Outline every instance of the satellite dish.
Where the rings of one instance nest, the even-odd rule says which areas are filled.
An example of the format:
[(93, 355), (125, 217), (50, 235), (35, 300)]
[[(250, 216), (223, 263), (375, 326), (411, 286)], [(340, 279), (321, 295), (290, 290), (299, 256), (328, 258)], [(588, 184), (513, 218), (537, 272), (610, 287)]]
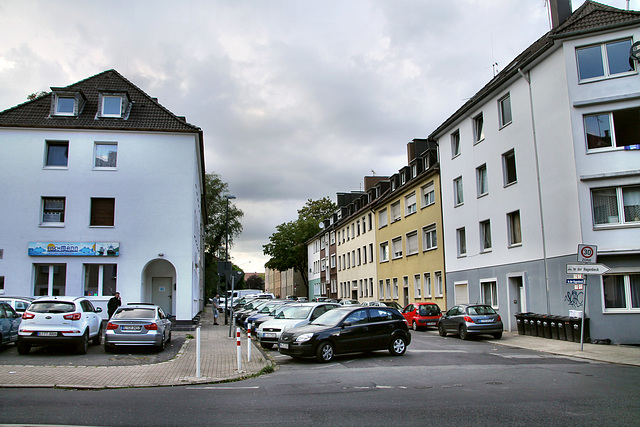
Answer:
[(324, 221), (322, 221), (319, 223), (319, 227), (322, 229), (324, 229), (325, 225), (324, 226)]

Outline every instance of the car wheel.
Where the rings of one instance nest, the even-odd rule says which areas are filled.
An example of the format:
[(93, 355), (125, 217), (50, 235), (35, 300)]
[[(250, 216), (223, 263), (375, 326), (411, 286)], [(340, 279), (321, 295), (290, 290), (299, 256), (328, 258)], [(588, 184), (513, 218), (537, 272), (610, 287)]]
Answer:
[(412, 328), (414, 331), (418, 331), (419, 329), (416, 321), (414, 320), (412, 323)]
[(273, 347), (273, 343), (261, 343), (261, 347), (265, 349), (271, 349)]
[(28, 354), (30, 351), (31, 345), (23, 342), (17, 342), (17, 349), (18, 353), (24, 355), (24, 354)]
[(168, 335), (167, 343), (170, 343), (172, 339), (172, 336), (170, 331), (169, 333), (169, 337)]
[(500, 333), (496, 333), (492, 334), (495, 340), (496, 339), (501, 339), (502, 335), (502, 332), (498, 332)]
[(161, 340), (161, 343), (157, 346), (157, 350), (160, 352), (164, 350), (165, 348), (165, 338), (164, 333)]
[(462, 340), (468, 340), (470, 337), (468, 333), (467, 329), (465, 325), (461, 325), (459, 329), (459, 335)]
[(405, 339), (401, 336), (397, 336), (395, 337), (394, 337), (392, 342), (389, 348), (389, 352), (390, 352), (392, 356), (399, 356), (403, 355), (406, 351), (406, 343)]
[(317, 348), (316, 353), (316, 360), (323, 363), (327, 363), (333, 360), (334, 354), (334, 347), (330, 342), (326, 341), (321, 343)]
[(88, 331), (85, 331), (80, 341), (77, 343), (76, 348), (76, 353), (81, 354), (85, 354), (88, 352), (89, 342), (89, 336)]
[(99, 329), (98, 334), (93, 338), (92, 343), (95, 345), (101, 345), (102, 341), (102, 326), (100, 326)]
[(438, 327), (438, 331), (440, 336), (442, 337), (446, 337), (447, 335), (447, 333), (442, 323), (440, 323)]

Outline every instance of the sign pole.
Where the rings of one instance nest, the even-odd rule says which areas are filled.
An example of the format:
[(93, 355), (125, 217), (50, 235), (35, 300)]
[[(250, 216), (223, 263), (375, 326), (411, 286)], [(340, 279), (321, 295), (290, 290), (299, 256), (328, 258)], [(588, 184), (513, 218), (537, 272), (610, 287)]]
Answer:
[(232, 337), (234, 323), (233, 303), (233, 299), (235, 280), (235, 273), (234, 275), (232, 270), (231, 273), (231, 295), (230, 293), (231, 302), (229, 310), (230, 310), (230, 319), (231, 319), (229, 327), (229, 337)]
[(587, 306), (587, 281), (588, 275), (585, 275), (584, 292), (584, 306), (582, 318), (581, 335), (580, 343), (581, 343), (580, 350), (582, 353), (583, 349), (584, 340), (585, 326), (585, 321)]

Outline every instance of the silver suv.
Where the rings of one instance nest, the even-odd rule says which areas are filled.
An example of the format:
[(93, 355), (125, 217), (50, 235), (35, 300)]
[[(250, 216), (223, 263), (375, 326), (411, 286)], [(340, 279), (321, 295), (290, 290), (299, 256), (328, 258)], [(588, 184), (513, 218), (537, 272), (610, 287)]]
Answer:
[(87, 354), (90, 339), (96, 345), (100, 345), (102, 338), (102, 318), (98, 315), (103, 309), (94, 307), (90, 300), (84, 297), (54, 296), (35, 299), (23, 314), (18, 334), (17, 350), (21, 354), (28, 354), (32, 345), (49, 345), (68, 344), (73, 345), (78, 354)]

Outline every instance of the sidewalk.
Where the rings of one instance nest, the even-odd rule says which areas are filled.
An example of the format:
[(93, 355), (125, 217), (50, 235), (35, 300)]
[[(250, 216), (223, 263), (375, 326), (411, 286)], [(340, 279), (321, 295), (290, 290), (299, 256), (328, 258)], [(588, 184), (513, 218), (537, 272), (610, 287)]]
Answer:
[(273, 364), (253, 342), (251, 352), (251, 362), (247, 361), (248, 351), (246, 334), (241, 334), (242, 371), (238, 371), (236, 334), (233, 330), (233, 337), (228, 337), (229, 325), (214, 326), (211, 307), (207, 307), (201, 321), (201, 348), (200, 377), (197, 377), (196, 338), (196, 331), (190, 332), (195, 338), (186, 340), (176, 357), (170, 361), (152, 364), (129, 366), (56, 366), (0, 365), (0, 387), (52, 387), (84, 389), (172, 386), (191, 384), (213, 383), (244, 378), (259, 373), (263, 368)]

